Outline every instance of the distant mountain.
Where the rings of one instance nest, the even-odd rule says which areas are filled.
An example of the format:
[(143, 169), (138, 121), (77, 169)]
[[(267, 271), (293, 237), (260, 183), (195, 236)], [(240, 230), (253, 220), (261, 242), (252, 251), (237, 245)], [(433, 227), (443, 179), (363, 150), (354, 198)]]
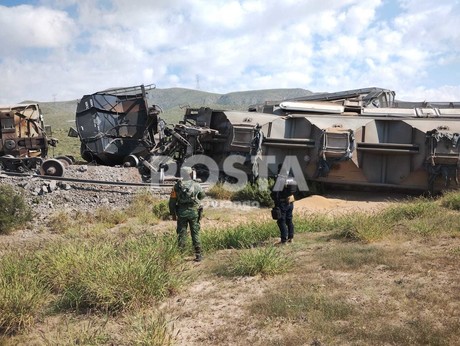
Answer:
[[(274, 89), (245, 91), (222, 94), (211, 93), (198, 90), (179, 88), (170, 88), (166, 89), (155, 89), (148, 91), (148, 101), (149, 105), (157, 104), (163, 109), (163, 117), (168, 122), (175, 122), (182, 118), (185, 111), (185, 107), (205, 107), (230, 110), (247, 110), (250, 105), (262, 103), (266, 101), (275, 101), (311, 95), (311, 91), (299, 88), (291, 89)], [(56, 129), (68, 129), (72, 124), (75, 119), (75, 111), (78, 100), (58, 102), (41, 102), (40, 107), (44, 115), (45, 123)]]

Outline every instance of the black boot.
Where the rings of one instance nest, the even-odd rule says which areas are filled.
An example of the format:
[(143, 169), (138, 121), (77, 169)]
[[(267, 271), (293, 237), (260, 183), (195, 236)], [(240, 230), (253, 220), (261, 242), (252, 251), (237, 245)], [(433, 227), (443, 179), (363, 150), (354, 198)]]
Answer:
[(197, 253), (196, 252), (194, 261), (196, 262), (200, 262), (202, 261), (202, 257), (201, 253)]

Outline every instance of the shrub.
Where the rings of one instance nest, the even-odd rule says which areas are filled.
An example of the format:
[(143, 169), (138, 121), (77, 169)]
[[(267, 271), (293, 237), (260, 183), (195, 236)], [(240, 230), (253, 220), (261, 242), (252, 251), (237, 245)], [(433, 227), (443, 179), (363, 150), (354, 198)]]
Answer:
[(146, 190), (140, 192), (133, 198), (128, 207), (126, 211), (129, 217), (137, 217), (141, 214), (147, 212), (151, 212), (152, 205), (156, 204), (158, 202), (154, 195), (150, 191)]
[(167, 220), (169, 217), (170, 216), (168, 202), (164, 201), (162, 201), (154, 204), (152, 208), (153, 214), (159, 219), (163, 220)]
[(213, 186), (213, 187), (209, 189), (206, 193), (209, 197), (222, 200), (231, 200), (235, 194), (235, 192), (224, 188), (222, 183), (218, 183)]
[(160, 206), (156, 206), (159, 204), (158, 200), (150, 191), (146, 190), (137, 194), (130, 203), (126, 210), (126, 214), (130, 217), (137, 218), (140, 223), (146, 225), (153, 225), (158, 223), (159, 219), (165, 218), (165, 214), (167, 210), (167, 205), (163, 202), (160, 201)]
[(452, 191), (447, 193), (441, 198), (441, 205), (449, 209), (456, 210), (456, 211), (460, 210), (460, 193), (456, 191)]
[(289, 269), (292, 264), (291, 260), (282, 254), (273, 247), (267, 247), (265, 248), (261, 248), (251, 249), (241, 253), (236, 261), (233, 261), (227, 268), (229, 274), (239, 276), (254, 276), (258, 275), (267, 276), (271, 276), (285, 272)]
[(274, 203), (270, 196), (271, 189), (269, 188), (273, 185), (272, 181), (261, 180), (256, 183), (249, 183), (244, 186), (244, 188), (234, 193), (231, 199), (233, 201), (257, 201), (263, 207), (273, 207)]
[(101, 207), (96, 210), (95, 215), (95, 221), (101, 223), (105, 224), (108, 227), (112, 227), (127, 221), (127, 215), (122, 210), (116, 209), (111, 209), (107, 207)]
[(0, 234), (7, 234), (12, 231), (19, 228), (24, 227), (25, 224), (32, 219), (32, 212), (30, 208), (26, 203), (23, 195), (14, 190), (10, 185), (0, 185)]

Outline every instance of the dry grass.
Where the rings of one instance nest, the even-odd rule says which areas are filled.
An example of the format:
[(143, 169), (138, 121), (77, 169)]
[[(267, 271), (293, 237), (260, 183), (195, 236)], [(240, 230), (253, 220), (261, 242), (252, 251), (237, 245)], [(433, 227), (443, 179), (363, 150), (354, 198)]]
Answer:
[[(187, 259), (179, 263), (180, 275), (194, 279), (186, 287), (162, 294), (163, 300), (130, 300), (134, 305), (127, 309), (116, 309), (116, 314), (108, 313), (94, 305), (80, 313), (74, 308), (51, 312), (42, 309), (40, 304), (34, 305), (35, 315), (25, 315), (17, 322), (24, 327), (19, 334), (0, 337), (1, 345), (72, 345), (76, 344), (99, 345), (117, 344), (176, 345), (455, 345), (459, 338), (460, 282), (458, 263), (460, 256), (460, 232), (458, 213), (449, 202), (423, 200), (388, 210), (377, 215), (297, 218), (297, 231), (294, 243), (274, 249), (271, 244), (277, 240), (274, 224), (258, 215), (269, 210), (252, 211), (239, 217), (239, 221), (266, 220), (258, 223), (249, 222), (237, 227), (236, 220), (227, 220), (228, 209), (210, 211), (204, 221), (203, 237), (208, 249), (203, 262), (197, 265)], [(81, 244), (105, 241), (106, 245), (114, 244), (119, 251), (124, 251), (120, 244), (134, 244), (126, 261), (118, 261), (118, 255), (110, 257), (116, 265), (112, 266), (128, 277), (129, 273), (140, 272), (128, 263), (141, 253), (147, 258), (155, 246), (147, 247), (149, 237), (153, 236), (152, 230), (141, 230), (131, 221), (141, 219), (143, 215), (128, 211), (121, 214), (100, 211), (90, 218), (93, 228), (77, 229), (72, 217), (59, 216), (60, 222), (50, 221), (50, 229), (67, 239)], [(93, 272), (99, 267), (98, 251), (86, 251), (77, 243), (73, 249), (80, 259), (92, 254), (96, 261), (91, 265), (79, 264), (74, 273)], [(109, 276), (103, 271), (96, 276), (69, 275), (95, 287)], [(151, 216), (153, 212), (150, 196), (141, 196), (136, 203)], [(114, 294), (132, 293), (132, 280), (124, 280)], [(166, 233), (173, 234), (170, 222), (157, 220), (157, 227)], [(134, 287), (143, 295), (147, 286), (140, 278), (141, 284)], [(50, 275), (56, 285), (65, 272)], [(77, 263), (76, 258), (61, 253), (61, 257)], [(60, 251), (48, 252), (50, 258), (57, 258)], [(73, 232), (62, 231), (63, 225), (75, 228)], [(160, 252), (173, 250), (163, 247)], [(44, 295), (45, 300), (54, 299)]]

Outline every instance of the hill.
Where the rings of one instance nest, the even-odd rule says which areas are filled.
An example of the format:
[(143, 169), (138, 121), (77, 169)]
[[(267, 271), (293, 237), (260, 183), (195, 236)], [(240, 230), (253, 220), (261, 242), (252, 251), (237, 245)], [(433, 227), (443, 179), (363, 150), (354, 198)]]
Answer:
[[(164, 112), (163, 117), (169, 122), (176, 122), (183, 116), (185, 107), (200, 107), (205, 106), (213, 108), (240, 110), (246, 110), (250, 105), (267, 101), (280, 100), (304, 96), (312, 94), (312, 92), (307, 90), (298, 88), (288, 89), (277, 89), (257, 90), (234, 92), (223, 94), (211, 93), (203, 91), (183, 88), (169, 88), (165, 89), (153, 89), (148, 92), (148, 103), (151, 105), (156, 104), (160, 106)], [(52, 126), (53, 129), (68, 129), (75, 118), (75, 111), (78, 100), (70, 100), (72, 101), (54, 102), (41, 102), (40, 106), (44, 115), (45, 123)]]

